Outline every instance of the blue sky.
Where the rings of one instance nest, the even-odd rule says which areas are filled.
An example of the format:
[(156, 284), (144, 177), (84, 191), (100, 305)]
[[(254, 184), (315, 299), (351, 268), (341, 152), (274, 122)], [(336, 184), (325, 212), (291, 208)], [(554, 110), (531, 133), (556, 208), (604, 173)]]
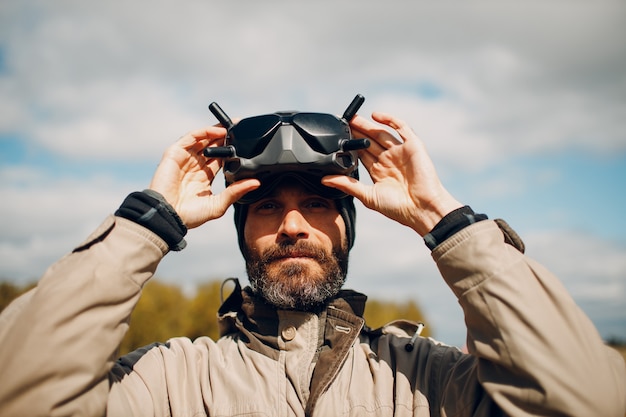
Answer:
[[(404, 1), (343, 3), (257, 2), (107, 2), (88, 6), (76, 1), (43, 2), (28, 0), (0, 4), (0, 249), (0, 277), (22, 283), (37, 279), (53, 261), (73, 248), (132, 191), (146, 187), (165, 147), (187, 131), (215, 121), (206, 106), (216, 100), (233, 117), (290, 109), (341, 113), (357, 92), (367, 97), (360, 114), (382, 109), (406, 119), (425, 142), (445, 184), (456, 197), (489, 216), (505, 218), (525, 239), (529, 254), (554, 271), (605, 337), (626, 337), (626, 221), (622, 213), (626, 202), (626, 7), (620, 2), (541, 1), (537, 2), (490, 1), (437, 3)], [(359, 206), (357, 236), (347, 285), (376, 297), (417, 300), (435, 336), (446, 343), (463, 344), (464, 331), (460, 307), (439, 276), (419, 236)], [(183, 252), (167, 256), (156, 275), (191, 290), (200, 281), (245, 275), (230, 214), (188, 235), (189, 247)]]

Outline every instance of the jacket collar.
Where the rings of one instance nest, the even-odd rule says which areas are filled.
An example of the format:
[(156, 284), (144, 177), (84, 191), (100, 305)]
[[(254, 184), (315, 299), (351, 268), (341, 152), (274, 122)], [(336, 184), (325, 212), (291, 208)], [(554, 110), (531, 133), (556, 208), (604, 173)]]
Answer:
[[(247, 286), (243, 290), (238, 279), (232, 279), (235, 284), (235, 288), (218, 310), (219, 337), (241, 330), (237, 324), (242, 319), (262, 334), (269, 334), (276, 335), (278, 323), (278, 313), (276, 307), (267, 303), (261, 298), (253, 293), (251, 287)], [(361, 293), (349, 289), (340, 291), (338, 295), (319, 311), (313, 313), (319, 314), (330, 310), (346, 319), (353, 317), (362, 319), (365, 307), (367, 296)]]

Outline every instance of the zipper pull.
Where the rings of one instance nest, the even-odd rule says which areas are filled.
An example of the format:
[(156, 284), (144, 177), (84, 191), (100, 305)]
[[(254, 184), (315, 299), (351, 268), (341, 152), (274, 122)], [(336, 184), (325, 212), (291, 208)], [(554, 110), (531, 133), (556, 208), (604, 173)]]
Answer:
[(410, 352), (414, 349), (414, 345), (418, 337), (419, 337), (423, 330), (425, 326), (425, 324), (421, 322), (419, 322), (416, 330), (410, 341), (405, 346), (405, 351)]

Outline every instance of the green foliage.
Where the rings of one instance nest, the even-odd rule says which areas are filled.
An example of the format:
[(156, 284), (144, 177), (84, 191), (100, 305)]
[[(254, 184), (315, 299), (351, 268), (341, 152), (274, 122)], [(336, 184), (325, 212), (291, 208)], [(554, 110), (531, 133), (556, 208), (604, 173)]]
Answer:
[[(220, 305), (221, 281), (213, 281), (197, 286), (194, 296), (185, 295), (179, 286), (154, 279), (145, 285), (142, 295), (130, 318), (130, 327), (121, 344), (119, 351), (121, 355), (154, 342), (166, 342), (170, 337), (184, 336), (194, 339), (200, 336), (208, 336), (214, 339), (218, 339), (217, 311)], [(379, 327), (389, 322), (400, 318), (419, 322), (423, 320), (423, 315), (415, 302), (411, 301), (401, 303), (380, 301), (369, 299), (364, 314), (368, 326), (374, 328)], [(0, 282), (0, 312), (13, 299), (33, 286), (20, 287), (6, 282)], [(428, 335), (427, 327), (422, 335)], [(226, 297), (230, 291), (226, 291)]]

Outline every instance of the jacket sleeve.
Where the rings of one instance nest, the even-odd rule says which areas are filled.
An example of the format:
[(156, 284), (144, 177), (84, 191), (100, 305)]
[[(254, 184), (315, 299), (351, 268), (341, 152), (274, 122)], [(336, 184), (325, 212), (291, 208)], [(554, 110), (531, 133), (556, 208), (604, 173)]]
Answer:
[(15, 301), (0, 315), (0, 381), (0, 416), (44, 416), (67, 415), (100, 416), (105, 414), (109, 384), (109, 374), (119, 345), (128, 327), (128, 319), (140, 295), (142, 286), (153, 274), (159, 262), (167, 252), (167, 245), (158, 237), (146, 229), (126, 219), (110, 216), (89, 239), (48, 269), (35, 289)]
[[(462, 378), (465, 373), (477, 377), (486, 394), (509, 416), (553, 415), (623, 417), (626, 410), (626, 369), (622, 357), (604, 344), (594, 326), (572, 299), (556, 277), (544, 268), (504, 242), (503, 234), (493, 221), (483, 221), (462, 230), (438, 246), (432, 254), (442, 275), (457, 297), (465, 315), (468, 350), (477, 359), (471, 362), (478, 368), (468, 373), (461, 369), (453, 369), (451, 379)], [(449, 398), (442, 398), (442, 404), (454, 402)], [(454, 389), (457, 394), (464, 389)]]

